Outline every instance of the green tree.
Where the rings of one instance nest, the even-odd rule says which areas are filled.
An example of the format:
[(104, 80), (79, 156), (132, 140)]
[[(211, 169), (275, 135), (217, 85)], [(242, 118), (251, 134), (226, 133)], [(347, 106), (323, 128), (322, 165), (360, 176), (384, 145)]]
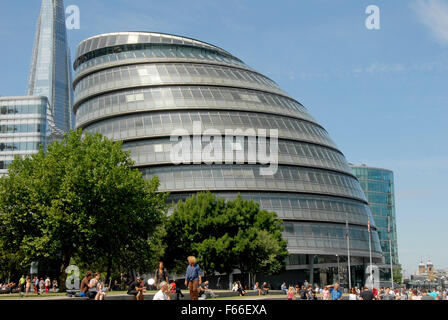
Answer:
[(399, 265), (395, 268), (393, 268), (393, 278), (394, 282), (398, 284), (402, 284), (403, 279), (402, 274), (402, 267), (403, 266)]
[(264, 210), (260, 210), (259, 204), (253, 201), (247, 201), (238, 196), (235, 200), (227, 203), (227, 214), (237, 220), (235, 226), (237, 233), (234, 237), (234, 244), (232, 248), (232, 254), (238, 262), (237, 268), (244, 273), (249, 273), (254, 280), (257, 273), (272, 274), (276, 274), (285, 269), (285, 260), (288, 256), (286, 241), (282, 238), (283, 222), (277, 218), (276, 213)]
[(287, 244), (282, 237), (282, 221), (278, 219), (275, 213), (261, 210), (258, 203), (251, 201), (244, 200), (239, 195), (235, 200), (229, 201), (219, 198), (209, 192), (197, 194), (178, 203), (168, 220), (166, 226), (167, 234), (165, 238), (166, 247), (165, 258), (166, 264), (172, 271), (180, 273), (185, 271), (186, 257), (191, 254), (196, 256), (205, 274), (212, 274), (213, 272), (228, 273), (237, 268), (246, 273), (255, 274), (261, 272), (269, 274), (277, 273), (284, 269), (285, 259), (288, 255), (286, 248)]
[(33, 260), (59, 258), (60, 264), (61, 284), (65, 284), (63, 274), (71, 259), (76, 258), (81, 261), (103, 263), (109, 275), (113, 265), (126, 262), (126, 267), (136, 270), (146, 268), (152, 262), (148, 254), (154, 241), (153, 234), (161, 223), (166, 209), (166, 194), (157, 193), (159, 182), (157, 177), (150, 181), (145, 181), (138, 169), (132, 169), (133, 162), (128, 154), (121, 150), (121, 143), (116, 143), (98, 134), (78, 131), (67, 134), (62, 141), (52, 143), (46, 152), (41, 148), (38, 153), (24, 159), (16, 158), (10, 166), (8, 176), (0, 179), (0, 246), (4, 252), (17, 253), (24, 257), (26, 264)]

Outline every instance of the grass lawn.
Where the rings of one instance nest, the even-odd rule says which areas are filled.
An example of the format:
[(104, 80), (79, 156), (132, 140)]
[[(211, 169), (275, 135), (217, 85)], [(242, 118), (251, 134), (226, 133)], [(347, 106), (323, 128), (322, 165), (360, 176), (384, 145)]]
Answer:
[[(65, 297), (67, 293), (63, 292), (60, 292), (62, 293), (51, 293), (39, 295), (34, 294), (30, 294), (21, 298), (19, 294), (18, 293), (10, 294), (1, 294), (0, 296), (0, 300), (9, 300), (30, 299), (50, 299), (53, 297)], [(112, 291), (107, 293), (108, 296), (119, 295), (127, 295), (127, 291)], [(146, 294), (154, 294), (158, 291), (146, 291)]]
[(239, 297), (241, 296), (224, 297), (220, 297), (213, 299), (206, 299), (209, 300), (252, 300), (262, 298), (262, 299), (277, 298), (285, 298), (286, 301), (286, 295), (266, 295), (264, 296), (247, 296)]

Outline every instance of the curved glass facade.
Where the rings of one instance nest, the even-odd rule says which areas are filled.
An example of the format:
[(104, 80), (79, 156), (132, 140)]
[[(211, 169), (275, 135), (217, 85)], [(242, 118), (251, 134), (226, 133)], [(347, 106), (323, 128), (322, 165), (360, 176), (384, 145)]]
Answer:
[[(160, 191), (171, 191), (171, 200), (176, 201), (199, 191), (209, 190), (230, 200), (240, 194), (245, 198), (259, 202), (262, 208), (276, 212), (285, 224), (284, 236), (288, 241), (288, 249), (294, 255), (324, 256), (347, 255), (346, 222), (348, 222), (351, 248), (354, 261), (369, 261), (367, 222), (372, 224), (372, 257), (377, 261), (382, 259), (379, 239), (364, 193), (344, 157), (326, 131), (309, 113), (305, 107), (282, 90), (275, 82), (247, 66), (241, 60), (220, 48), (200, 41), (167, 34), (131, 32), (100, 35), (86, 40), (79, 44), (74, 66), (76, 76), (74, 82), (77, 127), (92, 132), (99, 132), (112, 139), (123, 142), (123, 149), (130, 152), (135, 164), (148, 179), (156, 175), (161, 179)], [(246, 131), (252, 129), (278, 130), (278, 169), (274, 175), (260, 175), (261, 162), (251, 163), (247, 151), (249, 137), (243, 136), (241, 163), (205, 162), (174, 165), (170, 157), (175, 143), (170, 138), (174, 130), (184, 129), (191, 133), (195, 123), (200, 123), (202, 130), (214, 129), (223, 132), (227, 129)], [(188, 151), (194, 158), (196, 150), (192, 147)], [(267, 149), (274, 141), (267, 139)], [(202, 139), (202, 148), (208, 143)], [(315, 261), (333, 261), (322, 258)]]
[(392, 265), (399, 265), (397, 240), (396, 219), (395, 210), (394, 187), (394, 181), (393, 172), (390, 170), (365, 166), (352, 166), (353, 173), (358, 177), (361, 186), (367, 198), (377, 228), (381, 246), (385, 260), (385, 264), (390, 264), (390, 252), (392, 252)]

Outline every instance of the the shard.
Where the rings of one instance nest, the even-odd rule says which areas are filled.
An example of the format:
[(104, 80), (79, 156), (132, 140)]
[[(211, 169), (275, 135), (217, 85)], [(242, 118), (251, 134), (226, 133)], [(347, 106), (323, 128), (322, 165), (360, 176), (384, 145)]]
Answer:
[(47, 97), (54, 124), (58, 128), (65, 132), (69, 131), (74, 125), (74, 117), (71, 108), (72, 102), (70, 54), (67, 42), (67, 35), (65, 21), (65, 13), (63, 0), (43, 0), (42, 2), (40, 15), (38, 20), (28, 85), (27, 95), (32, 96), (43, 96)]

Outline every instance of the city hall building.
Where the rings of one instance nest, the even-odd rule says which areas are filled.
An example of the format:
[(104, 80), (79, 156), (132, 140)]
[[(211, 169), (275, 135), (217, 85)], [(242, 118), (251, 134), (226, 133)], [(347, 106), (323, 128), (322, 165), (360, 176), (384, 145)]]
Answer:
[[(282, 275), (271, 277), (271, 285), (286, 281), (297, 283), (305, 280), (323, 285), (334, 281), (347, 282), (347, 232), (350, 242), (352, 285), (364, 283), (365, 271), (370, 259), (368, 221), (371, 226), (371, 255), (374, 263), (382, 262), (381, 248), (376, 228), (365, 195), (342, 153), (331, 139), (326, 131), (309, 113), (305, 107), (285, 92), (272, 80), (249, 67), (242, 61), (223, 49), (201, 41), (174, 35), (144, 32), (123, 32), (95, 36), (80, 43), (77, 49), (74, 65), (75, 75), (73, 86), (75, 93), (74, 111), (76, 115), (76, 127), (92, 132), (98, 132), (114, 140), (123, 142), (123, 149), (130, 151), (135, 164), (147, 179), (157, 175), (161, 181), (160, 191), (170, 191), (173, 202), (201, 191), (209, 190), (221, 197), (231, 199), (240, 194), (259, 203), (262, 208), (276, 213), (284, 222), (284, 234), (291, 255), (287, 262), (287, 271)], [(172, 160), (172, 150), (176, 143), (171, 137), (174, 131), (181, 129), (194, 136), (194, 125), (200, 123), (202, 133), (211, 130), (223, 133), (229, 128), (244, 133), (265, 129), (268, 133), (277, 130), (278, 136), (278, 166), (274, 174), (262, 175), (260, 169), (269, 165), (250, 160), (247, 152), (251, 137), (243, 136), (235, 150), (243, 150), (244, 159), (235, 163), (195, 161), (175, 165)], [(267, 145), (273, 144), (272, 137), (267, 137)]]

